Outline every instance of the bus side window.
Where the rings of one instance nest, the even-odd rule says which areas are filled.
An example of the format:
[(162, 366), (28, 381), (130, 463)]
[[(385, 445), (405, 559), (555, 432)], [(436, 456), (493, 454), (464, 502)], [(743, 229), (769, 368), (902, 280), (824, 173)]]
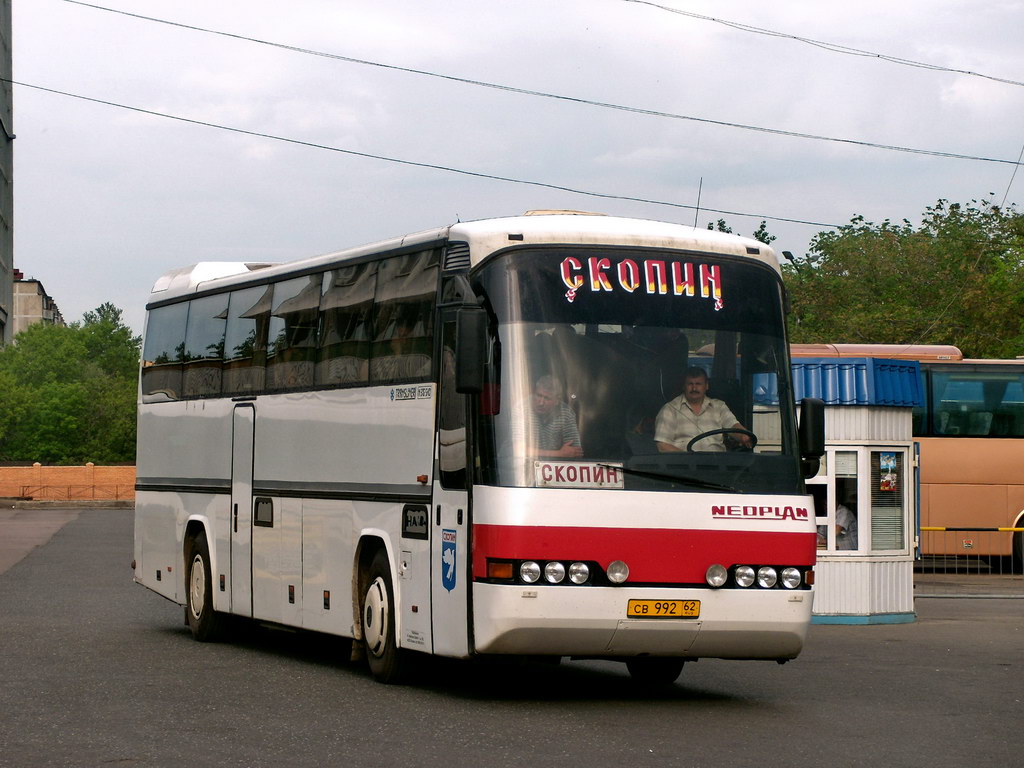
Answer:
[(182, 375), (188, 302), (183, 302), (150, 310), (147, 321), (145, 344), (142, 359), (142, 394), (156, 399), (178, 399), (181, 395)]
[(322, 287), (320, 329), (315, 378), (318, 385), (366, 384), (369, 376), (370, 341), (372, 337), (371, 316), (377, 276), (377, 264), (372, 262), (335, 268), (325, 274)]
[(182, 392), (184, 397), (204, 397), (220, 395), (225, 328), (227, 314), (228, 294), (217, 294), (190, 301), (185, 341)]
[(432, 372), (433, 316), (440, 262), (440, 251), (431, 250), (389, 258), (380, 262), (374, 310), (374, 338), (370, 363), (370, 379), (372, 384), (386, 384), (406, 381), (427, 380)]
[(313, 385), (317, 342), (318, 318), (322, 279), (321, 273), (277, 283), (274, 287), (272, 310), (269, 321), (266, 384), (267, 391), (275, 391), (307, 388)]
[(226, 329), (223, 374), (223, 391), (224, 395), (254, 394), (262, 391), (264, 386), (266, 355), (266, 343), (271, 307), (272, 286), (258, 286), (232, 292), (230, 296)]
[(465, 488), (467, 460), (466, 445), (466, 411), (465, 396), (457, 393), (455, 385), (455, 354), (456, 322), (452, 320), (445, 320), (442, 330), (440, 399), (439, 418), (439, 472), (442, 485), (447, 488)]

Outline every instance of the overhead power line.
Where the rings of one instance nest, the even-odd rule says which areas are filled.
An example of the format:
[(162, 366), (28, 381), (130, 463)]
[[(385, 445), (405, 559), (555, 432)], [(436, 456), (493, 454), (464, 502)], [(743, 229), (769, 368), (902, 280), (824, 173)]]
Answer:
[(717, 18), (679, 9), (644, 0), (624, 0), (624, 1), (648, 6), (687, 17), (719, 24), (741, 31), (773, 37), (792, 40), (823, 49), (831, 52), (861, 57), (872, 58), (900, 65), (929, 70), (972, 76), (1010, 85), (1024, 87), (1024, 82), (985, 74), (973, 71), (917, 61), (901, 57), (859, 49), (839, 44), (814, 39)]
[(74, 0), (63, 0), (68, 3), (151, 22), (262, 45), (298, 53), (384, 69), (396, 71), (514, 93), (663, 118), (680, 120), (782, 136), (843, 144), (883, 150), (953, 159), (1002, 164), (1017, 166), (1019, 162), (1013, 160), (909, 147), (821, 135), (757, 126), (603, 102), (527, 89), (361, 59), (278, 43), (228, 32), (220, 31), (143, 15)]
[(1006, 201), (1020, 165), (1022, 159), (1024, 159), (1024, 145), (1022, 145), (1021, 151), (1018, 157), (1018, 165), (1014, 169), (999, 207), (1005, 206)]
[[(17, 86), (87, 102), (194, 125), (321, 150), (369, 159), (495, 181), (538, 187), (598, 198), (620, 200), (681, 209), (698, 210), (697, 206), (674, 202), (586, 190), (557, 184), (480, 172), (448, 166), (369, 153), (210, 122), (152, 110), (0, 77), (0, 82), (7, 82)], [(702, 212), (837, 229), (840, 225), (772, 215), (715, 209), (701, 205), (698, 209)]]

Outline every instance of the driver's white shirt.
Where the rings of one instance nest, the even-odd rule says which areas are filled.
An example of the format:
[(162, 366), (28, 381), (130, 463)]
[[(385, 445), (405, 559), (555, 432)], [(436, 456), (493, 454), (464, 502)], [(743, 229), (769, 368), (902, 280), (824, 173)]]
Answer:
[[(655, 441), (673, 444), (684, 451), (689, 441), (698, 435), (712, 430), (733, 428), (738, 421), (725, 402), (713, 398), (705, 397), (700, 414), (694, 413), (686, 402), (685, 395), (681, 395), (662, 406), (657, 416), (655, 426)], [(725, 452), (725, 446), (722, 433), (703, 439), (694, 445), (694, 450), (704, 451)]]

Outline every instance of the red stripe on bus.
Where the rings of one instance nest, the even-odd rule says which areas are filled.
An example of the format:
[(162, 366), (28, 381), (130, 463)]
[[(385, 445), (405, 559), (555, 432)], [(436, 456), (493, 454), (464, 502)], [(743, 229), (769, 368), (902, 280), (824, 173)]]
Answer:
[(604, 569), (614, 560), (623, 560), (630, 568), (630, 581), (644, 583), (703, 583), (707, 566), (716, 563), (729, 567), (736, 564), (802, 566), (812, 566), (816, 560), (816, 533), (658, 529), (636, 529), (483, 525), (474, 525), (473, 554), (473, 578), (485, 578), (487, 558), (521, 560), (597, 561)]

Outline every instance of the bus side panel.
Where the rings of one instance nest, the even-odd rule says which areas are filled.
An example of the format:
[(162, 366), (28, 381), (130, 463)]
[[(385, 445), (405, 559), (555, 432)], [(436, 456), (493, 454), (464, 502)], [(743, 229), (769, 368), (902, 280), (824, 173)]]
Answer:
[[(180, 602), (176, 583), (178, 567), (183, 569), (184, 565), (179, 543), (179, 531), (178, 512), (180, 501), (177, 495), (163, 492), (139, 491), (136, 495), (134, 528), (136, 559), (135, 580), (168, 599)], [(172, 572), (167, 572), (167, 565), (172, 565)]]
[[(1024, 461), (1024, 439), (1007, 439), (947, 437), (943, 438), (918, 438), (921, 445), (921, 525), (978, 528), (1011, 527), (1024, 505), (1024, 480), (1020, 480), (1019, 468)], [(1009, 555), (1012, 550), (1012, 535), (1007, 533), (981, 535), (965, 532), (958, 534), (927, 533), (921, 537), (923, 554), (946, 554), (950, 555), (981, 554)], [(970, 548), (964, 548), (963, 540), (971, 540)]]
[(195, 400), (168, 403), (144, 404), (139, 408), (138, 429), (137, 481), (142, 484), (156, 479), (174, 484), (185, 485), (214, 482), (228, 486), (231, 469), (231, 418), (232, 404), (230, 400)]
[(252, 534), (252, 605), (254, 618), (292, 626), (300, 626), (299, 613), (302, 603), (302, 499), (271, 497), (272, 519), (269, 525), (254, 524)]
[(229, 565), (227, 526), (229, 497), (222, 494), (178, 493), (163, 491), (141, 491), (136, 494), (135, 517), (135, 532), (137, 559), (136, 580), (160, 594), (180, 604), (186, 603), (185, 580), (188, 566), (184, 557), (184, 536), (190, 519), (198, 522), (205, 530), (210, 551), (214, 608), (220, 611), (228, 610), (227, 594), (219, 589), (220, 573), (226, 576)]
[(347, 500), (304, 499), (303, 503), (302, 520), (302, 625), (305, 629), (351, 637), (353, 618), (351, 594), (352, 573), (353, 523), (354, 516), (353, 503)]
[[(230, 562), (227, 522), (229, 509), (230, 462), (231, 458), (230, 401), (198, 400), (139, 405), (138, 421), (137, 483), (147, 488), (136, 493), (135, 533), (138, 555), (137, 580), (161, 594), (182, 604), (185, 600), (184, 536), (187, 519), (197, 516), (204, 519), (214, 572), (212, 576), (214, 606), (218, 610), (228, 610), (227, 593), (219, 591), (219, 575), (228, 573)], [(196, 487), (216, 489), (224, 493), (196, 493)], [(168, 580), (168, 565), (174, 578)], [(159, 569), (160, 581), (155, 580)]]
[[(429, 541), (402, 538), (403, 507), (410, 503), (429, 507), (434, 435), (434, 384), (419, 384), (295, 393), (260, 397), (255, 437), (254, 490), (256, 496), (274, 496), (274, 504), (286, 517), (294, 513), (298, 522), (283, 521), (287, 533), (271, 534), (254, 527), (254, 577), (265, 579), (264, 611), (256, 615), (280, 622), (343, 635), (352, 634), (351, 588), (356, 575), (352, 571), (352, 549), (360, 532), (369, 529), (383, 530), (389, 548), (398, 626), (410, 621), (408, 637), (422, 645), (430, 639), (430, 596), (416, 598), (416, 614), (409, 613), (402, 587), (424, 585), (429, 566)], [(291, 559), (270, 562), (271, 541), (276, 534), (299, 566), (302, 584), (294, 584), (296, 605), (302, 606), (301, 616), (292, 612), (291, 603), (281, 604), (293, 582), (280, 580), (293, 571)], [(288, 497), (272, 491), (286, 487)], [(405, 567), (417, 570), (414, 578)], [(261, 550), (260, 537), (268, 542)]]
[[(374, 494), (378, 495), (418, 493), (429, 499), (429, 482), (432, 472), (434, 421), (433, 384), (333, 390), (261, 397), (258, 403), (254, 484), (286, 482), (301, 496), (304, 489), (337, 496)], [(387, 530), (397, 530), (400, 522), (396, 519)], [(427, 484), (419, 481), (420, 475), (426, 476)]]

